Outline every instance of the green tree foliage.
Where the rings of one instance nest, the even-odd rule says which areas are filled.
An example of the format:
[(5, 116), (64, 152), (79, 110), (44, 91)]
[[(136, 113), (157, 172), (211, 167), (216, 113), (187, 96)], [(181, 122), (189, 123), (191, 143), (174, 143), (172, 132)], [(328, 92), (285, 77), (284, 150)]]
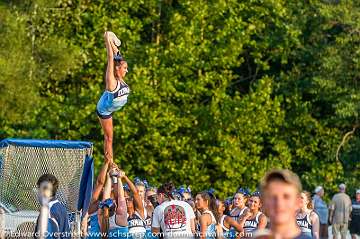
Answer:
[(170, 180), (180, 184), (189, 184), (196, 190), (214, 187), (222, 197), (232, 192), (239, 186), (248, 186), (255, 190), (260, 179), (268, 169), (278, 167), (291, 168), (300, 175), (305, 187), (310, 190), (320, 183), (333, 192), (338, 182), (347, 182), (353, 190), (359, 177), (360, 140), (359, 135), (360, 88), (359, 84), (360, 74), (360, 4), (355, 1), (309, 1), (261, 0), (241, 1), (234, 0), (200, 1), (151, 0), (147, 1), (36, 0), (32, 1), (10, 1), (1, 4), (0, 59), (1, 111), (0, 115), (1, 137), (19, 137), (90, 140), (95, 143), (96, 166), (102, 163), (102, 132), (95, 113), (96, 102), (104, 89), (103, 75), (106, 64), (106, 53), (103, 41), (103, 31), (113, 30), (123, 42), (121, 50), (131, 68), (126, 80), (132, 89), (127, 107), (114, 115), (114, 149), (116, 161), (130, 174), (145, 177), (153, 184)]

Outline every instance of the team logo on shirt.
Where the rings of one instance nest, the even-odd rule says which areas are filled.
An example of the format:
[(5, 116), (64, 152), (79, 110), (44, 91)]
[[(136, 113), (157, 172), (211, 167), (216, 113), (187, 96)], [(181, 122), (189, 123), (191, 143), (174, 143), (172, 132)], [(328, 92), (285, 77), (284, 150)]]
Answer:
[(145, 224), (146, 226), (150, 226), (151, 228), (152, 219), (150, 217), (145, 220)]
[(165, 226), (169, 229), (179, 229), (185, 227), (186, 223), (186, 216), (184, 208), (178, 205), (170, 205), (166, 207), (164, 211), (164, 220)]
[(297, 223), (299, 227), (308, 228), (309, 228), (309, 223), (307, 221), (303, 220), (297, 220)]
[(118, 95), (119, 97), (122, 96), (127, 95), (131, 92), (130, 91), (128, 87), (124, 87), (122, 88), (118, 91)]
[(254, 228), (257, 228), (258, 223), (254, 220), (247, 220), (246, 222), (245, 220), (244, 227)]
[(130, 224), (127, 226), (132, 227), (143, 227), (145, 226), (143, 220), (136, 218), (129, 220), (128, 224)]

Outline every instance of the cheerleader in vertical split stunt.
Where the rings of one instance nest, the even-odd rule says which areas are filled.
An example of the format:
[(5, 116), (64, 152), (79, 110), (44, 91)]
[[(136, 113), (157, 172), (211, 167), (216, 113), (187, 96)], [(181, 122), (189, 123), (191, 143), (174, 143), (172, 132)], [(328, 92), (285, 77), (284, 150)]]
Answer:
[(125, 83), (124, 79), (128, 71), (128, 67), (127, 63), (120, 53), (118, 49), (121, 43), (114, 33), (110, 32), (105, 32), (104, 37), (107, 53), (107, 66), (105, 78), (106, 87), (104, 92), (99, 100), (97, 104), (96, 111), (100, 121), (104, 134), (104, 152), (105, 158), (111, 162), (113, 161), (113, 149), (112, 145), (113, 139), (113, 123), (112, 116), (113, 112), (120, 110), (127, 102), (127, 98), (130, 92), (129, 86)]

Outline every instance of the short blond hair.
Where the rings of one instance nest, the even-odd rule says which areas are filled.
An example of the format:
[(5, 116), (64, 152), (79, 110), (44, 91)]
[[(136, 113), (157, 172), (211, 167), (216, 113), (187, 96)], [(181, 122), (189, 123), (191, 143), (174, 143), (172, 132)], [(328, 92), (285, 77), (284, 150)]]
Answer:
[(291, 171), (287, 169), (274, 169), (266, 173), (266, 175), (262, 178), (260, 186), (262, 196), (271, 182), (276, 181), (280, 181), (290, 185), (293, 185), (296, 189), (299, 194), (302, 190), (302, 186), (299, 178), (298, 175)]

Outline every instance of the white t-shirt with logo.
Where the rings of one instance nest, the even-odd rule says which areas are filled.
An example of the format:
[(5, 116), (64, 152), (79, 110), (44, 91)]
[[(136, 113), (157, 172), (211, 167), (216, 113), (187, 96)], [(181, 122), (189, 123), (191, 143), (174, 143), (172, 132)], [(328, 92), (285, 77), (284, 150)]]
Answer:
[(165, 239), (172, 238), (187, 238), (185, 239), (195, 238), (191, 230), (191, 220), (196, 218), (192, 208), (187, 202), (176, 200), (172, 200), (164, 202), (156, 207), (153, 213), (152, 223), (152, 227), (161, 228), (161, 229)]

